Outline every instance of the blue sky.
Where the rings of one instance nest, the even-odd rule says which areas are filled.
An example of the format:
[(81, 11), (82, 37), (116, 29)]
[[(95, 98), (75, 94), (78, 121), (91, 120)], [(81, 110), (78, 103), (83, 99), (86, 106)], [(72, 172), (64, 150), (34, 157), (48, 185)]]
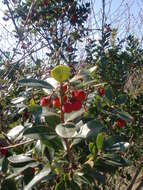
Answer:
[[(118, 34), (120, 37), (124, 37), (131, 33), (135, 34), (138, 37), (142, 38), (143, 36), (143, 0), (105, 0), (106, 4), (106, 8), (107, 24), (111, 24), (111, 26), (117, 28), (118, 30)], [(7, 33), (4, 27), (8, 30), (10, 31), (13, 29), (10, 23), (11, 22), (4, 22), (2, 18), (6, 6), (2, 4), (2, 0), (0, 0), (0, 46), (10, 46), (13, 44), (13, 40), (11, 40), (12, 37), (10, 33)], [(89, 26), (94, 29), (99, 28), (101, 25), (101, 10), (102, 0), (89, 0), (92, 4), (93, 2), (92, 10), (95, 14), (95, 17), (92, 16), (89, 20)], [(9, 39), (6, 43), (5, 39)], [(89, 1), (87, 0), (82, 0), (85, 1)], [(96, 32), (95, 30), (95, 34), (96, 36)]]

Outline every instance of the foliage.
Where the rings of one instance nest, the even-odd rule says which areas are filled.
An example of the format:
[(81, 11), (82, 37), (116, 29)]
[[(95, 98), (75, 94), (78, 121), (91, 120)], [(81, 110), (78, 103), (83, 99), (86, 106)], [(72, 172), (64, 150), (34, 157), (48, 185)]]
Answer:
[[(123, 41), (116, 41), (116, 30), (106, 30), (98, 43), (94, 40), (89, 40), (86, 49), (87, 52), (85, 68), (79, 64), (80, 71), (76, 72), (73, 65), (77, 63), (76, 60), (77, 54), (76, 45), (86, 33), (85, 24), (89, 11), (89, 3), (84, 4), (79, 1), (49, 0), (51, 1), (39, 0), (34, 5), (32, 0), (26, 1), (14, 1), (14, 11), (8, 16), (17, 20), (18, 27), (16, 33), (22, 44), (21, 48), (26, 50), (25, 30), (30, 30), (30, 34), (36, 36), (41, 35), (44, 40), (50, 45), (47, 54), (50, 61), (51, 67), (46, 76), (41, 71), (41, 64), (36, 64), (32, 70), (25, 66), (24, 70), (17, 64), (17, 69), (12, 71), (15, 75), (6, 75), (4, 79), (0, 81), (1, 86), (0, 109), (0, 126), (1, 130), (0, 143), (0, 185), (2, 190), (7, 188), (28, 190), (29, 189), (50, 189), (61, 190), (80, 189), (89, 190), (102, 188), (107, 190), (108, 182), (108, 178), (112, 177), (121, 169), (140, 161), (142, 153), (142, 105), (142, 85), (140, 80), (136, 77), (138, 73), (142, 77), (141, 69), (143, 60), (142, 51), (137, 40), (132, 36), (127, 37), (127, 45), (125, 46)], [(6, 71), (9, 72), (9, 68), (5, 67)], [(8, 1), (4, 2), (9, 5)]]

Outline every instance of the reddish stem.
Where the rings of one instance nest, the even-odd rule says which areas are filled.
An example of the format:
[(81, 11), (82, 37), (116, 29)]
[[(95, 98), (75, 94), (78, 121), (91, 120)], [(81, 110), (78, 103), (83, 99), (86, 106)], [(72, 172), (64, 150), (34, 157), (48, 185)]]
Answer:
[[(61, 82), (60, 87), (60, 91), (61, 105), (60, 109), (61, 113), (60, 111), (60, 117), (61, 123), (64, 123), (64, 113), (62, 109), (63, 103), (64, 92), (63, 89), (63, 85)], [(73, 159), (72, 154), (69, 143), (67, 138), (64, 138), (64, 140), (67, 150), (67, 152), (71, 166), (73, 166)], [(72, 177), (72, 173), (73, 173), (71, 169), (71, 175)]]

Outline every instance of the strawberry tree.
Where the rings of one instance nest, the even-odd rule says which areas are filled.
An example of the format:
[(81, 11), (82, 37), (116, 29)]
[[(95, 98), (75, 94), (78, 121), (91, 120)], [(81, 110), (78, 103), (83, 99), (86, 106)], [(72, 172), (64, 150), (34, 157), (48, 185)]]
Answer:
[[(41, 188), (40, 189), (48, 188), (46, 189), (94, 189), (103, 184), (105, 179), (102, 175), (103, 167), (108, 168), (108, 173), (114, 171), (119, 167), (126, 167), (129, 163), (124, 155), (129, 145), (129, 143), (120, 138), (114, 137), (114, 131), (111, 131), (106, 122), (98, 116), (90, 114), (94, 97), (97, 96), (105, 107), (109, 102), (106, 97), (106, 89), (103, 95), (103, 84), (95, 84), (95, 80), (89, 80), (88, 82), (84, 80), (75, 80), (75, 77), (71, 79), (70, 67), (63, 65), (58, 65), (51, 72), (51, 78), (48, 82), (32, 78), (27, 79), (23, 79), (18, 82), (24, 91), (20, 91), (20, 96), (11, 100), (11, 104), (15, 107), (22, 116), (21, 120), (18, 125), (5, 134), (8, 144), (0, 148), (1, 164), (1, 189), (9, 188), (16, 189), (22, 188), (25, 190)], [(129, 114), (119, 112), (117, 108), (111, 111), (114, 116), (118, 117), (117, 124), (118, 128), (123, 128), (125, 124), (122, 120), (129, 122), (133, 119)], [(34, 88), (41, 89), (42, 94), (36, 99), (37, 94), (34, 95)], [(54, 79), (55, 81), (54, 85), (49, 81)], [(92, 83), (93, 89), (89, 88)], [(87, 75), (91, 75), (90, 71)]]

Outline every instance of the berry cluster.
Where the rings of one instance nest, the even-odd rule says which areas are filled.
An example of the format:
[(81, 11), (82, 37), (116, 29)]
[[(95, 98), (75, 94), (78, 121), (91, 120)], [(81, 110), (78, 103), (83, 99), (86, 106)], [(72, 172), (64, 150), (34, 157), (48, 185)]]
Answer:
[(40, 102), (40, 103), (42, 107), (46, 107), (50, 108), (52, 105), (54, 108), (61, 109), (65, 113), (71, 113), (73, 111), (77, 111), (81, 109), (82, 108), (82, 104), (86, 99), (87, 95), (86, 94), (83, 90), (74, 90), (69, 93), (68, 92), (68, 96), (66, 95), (68, 88), (67, 84), (66, 86), (65, 84), (62, 88), (63, 97), (62, 98), (62, 108), (61, 105), (61, 99), (57, 96), (53, 98), (51, 97), (53, 96), (44, 97), (43, 96)]
[(123, 128), (125, 125), (125, 121), (121, 119), (118, 119), (116, 123), (118, 128)]

